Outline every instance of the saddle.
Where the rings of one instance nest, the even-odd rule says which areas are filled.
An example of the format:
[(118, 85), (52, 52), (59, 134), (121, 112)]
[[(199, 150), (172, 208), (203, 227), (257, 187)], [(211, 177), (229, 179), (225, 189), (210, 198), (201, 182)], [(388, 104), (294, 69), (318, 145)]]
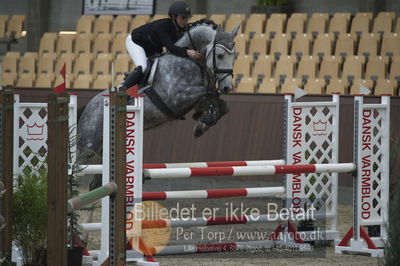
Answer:
[(161, 97), (153, 88), (153, 82), (156, 72), (159, 59), (162, 55), (158, 55), (149, 59), (147, 62), (147, 68), (143, 76), (138, 85), (140, 93), (146, 94), (153, 104), (163, 113), (167, 116), (175, 119), (186, 120), (183, 116), (175, 113), (174, 111), (169, 108)]

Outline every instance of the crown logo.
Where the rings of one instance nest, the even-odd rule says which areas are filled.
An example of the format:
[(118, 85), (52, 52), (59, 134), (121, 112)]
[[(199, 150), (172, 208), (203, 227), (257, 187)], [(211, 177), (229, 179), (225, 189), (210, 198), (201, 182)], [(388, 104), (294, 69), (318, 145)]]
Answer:
[(38, 125), (36, 122), (32, 125), (27, 125), (28, 136), (29, 135), (42, 135), (43, 133), (44, 125)]
[[(32, 125), (27, 125), (27, 132), (28, 136), (42, 136), (43, 134), (44, 129), (44, 125), (38, 125), (36, 122)], [(45, 138), (27, 138), (27, 140), (42, 140)]]
[(327, 126), (327, 122), (323, 122), (320, 120), (317, 122), (313, 122), (313, 125), (314, 131), (326, 131)]
[(327, 128), (327, 122), (323, 122), (320, 120), (316, 122), (313, 122), (313, 128), (315, 132), (319, 132), (315, 134), (312, 135), (316, 136), (319, 136), (326, 135), (326, 133), (322, 133), (320, 132), (325, 132)]

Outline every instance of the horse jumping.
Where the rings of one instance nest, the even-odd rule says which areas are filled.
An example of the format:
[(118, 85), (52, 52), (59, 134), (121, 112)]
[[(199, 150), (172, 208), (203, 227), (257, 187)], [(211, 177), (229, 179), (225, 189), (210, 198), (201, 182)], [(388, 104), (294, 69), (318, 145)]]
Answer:
[[(151, 95), (155, 92), (162, 101), (161, 105), (167, 108), (159, 108), (160, 104), (154, 103), (153, 97), (149, 97), (149, 85), (138, 90), (140, 94), (145, 94), (144, 101), (145, 110), (144, 115), (144, 130), (151, 129), (177, 119), (183, 119), (184, 115), (194, 108), (198, 107), (193, 117), (201, 123), (195, 129), (195, 136), (200, 136), (222, 116), (228, 112), (226, 104), (223, 100), (219, 99), (219, 94), (232, 92), (233, 63), (235, 56), (234, 39), (239, 29), (240, 23), (230, 32), (224, 32), (221, 27), (209, 20), (201, 20), (192, 24), (188, 31), (176, 42), (178, 46), (199, 50), (204, 57), (204, 61), (198, 62), (193, 60), (168, 53), (161, 55), (150, 71), (155, 72), (151, 87)], [(77, 129), (79, 137), (77, 151), (78, 156), (84, 154), (85, 151), (90, 151), (100, 155), (102, 151), (103, 103), (103, 92), (95, 96), (87, 105), (80, 117)], [(101, 186), (101, 178), (96, 176), (91, 185), (91, 189)], [(128, 105), (133, 104), (134, 98), (128, 99)]]

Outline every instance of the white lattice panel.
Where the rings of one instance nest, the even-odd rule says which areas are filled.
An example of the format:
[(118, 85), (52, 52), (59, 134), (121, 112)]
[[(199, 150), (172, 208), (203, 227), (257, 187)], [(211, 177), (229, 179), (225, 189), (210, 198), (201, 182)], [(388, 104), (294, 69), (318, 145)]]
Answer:
[(358, 128), (359, 132), (358, 145), (358, 168), (357, 187), (358, 217), (359, 225), (366, 226), (371, 226), (373, 225), (380, 226), (380, 233), (382, 237), (386, 237), (386, 232), (384, 223), (388, 222), (388, 212), (389, 178), (389, 140), (390, 112), (389, 95), (382, 98), (382, 104), (363, 104), (363, 99), (357, 96), (356, 100), (359, 110), (358, 115), (359, 123)]
[[(47, 144), (47, 103), (21, 103), (19, 99), (19, 95), (15, 95), (14, 112), (14, 176), (22, 173), (23, 169), (28, 166), (35, 172), (42, 168), (46, 168)], [(76, 134), (77, 105), (76, 96), (72, 94), (69, 109), (69, 122), (72, 134)]]
[[(305, 164), (328, 163), (338, 163), (338, 130), (339, 108), (339, 96), (334, 94), (332, 102), (292, 102), (289, 95), (285, 98), (287, 106), (287, 125), (286, 154), (287, 164)], [(336, 233), (337, 200), (338, 186), (337, 181), (338, 173), (325, 173), (321, 174), (298, 174), (286, 176), (287, 196), (289, 198), (287, 202), (287, 207), (292, 208), (307, 208), (306, 206), (312, 204), (317, 210), (315, 214), (325, 216), (325, 214), (330, 225), (330, 230)]]
[(353, 252), (369, 253), (373, 257), (384, 257), (384, 249), (380, 249), (386, 246), (387, 236), (389, 205), (388, 199), (389, 195), (389, 162), (390, 150), (389, 146), (390, 132), (390, 96), (382, 96), (380, 104), (363, 104), (363, 96), (356, 96), (354, 104), (355, 108), (354, 118), (355, 124), (355, 136), (356, 142), (354, 156), (357, 167), (357, 175), (354, 180), (354, 222), (352, 227), (334, 249), (336, 253)]

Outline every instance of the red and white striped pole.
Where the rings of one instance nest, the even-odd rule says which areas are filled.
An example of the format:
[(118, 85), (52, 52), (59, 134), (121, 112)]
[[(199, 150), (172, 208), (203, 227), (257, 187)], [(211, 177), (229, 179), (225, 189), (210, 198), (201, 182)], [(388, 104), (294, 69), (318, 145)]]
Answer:
[[(201, 217), (193, 217), (188, 218), (151, 220), (145, 220), (141, 222), (142, 226), (142, 229), (169, 228), (183, 227), (200, 226), (211, 226), (235, 224), (265, 223), (268, 222), (279, 222), (289, 220), (319, 219), (324, 218), (331, 217), (328, 213), (328, 215), (320, 213), (314, 213), (310, 211), (302, 214), (289, 214), (289, 218), (286, 213), (282, 214), (281, 213), (245, 215), (229, 216), (218, 216), (209, 218)], [(80, 229), (85, 232), (95, 232), (101, 230), (101, 223), (80, 223)]]
[[(187, 168), (187, 167), (191, 168), (195, 167), (196, 168), (217, 167), (240, 166), (252, 166), (279, 165), (283, 165), (286, 163), (285, 160), (253, 160), (251, 161), (230, 161), (208, 162), (201, 162), (179, 163), (169, 163), (147, 164), (143, 164), (143, 168), (148, 169), (181, 168)], [(103, 165), (81, 165), (82, 173), (85, 174), (102, 174)]]
[(144, 169), (143, 172), (145, 178), (184, 178), (193, 177), (216, 176), (239, 176), (262, 175), (287, 174), (315, 173), (334, 172), (351, 172), (356, 170), (356, 167), (354, 163), (337, 163), (335, 164), (322, 164), (300, 165), (284, 165), (262, 166), (250, 166), (228, 167), (193, 168), (182, 168), (160, 169)]
[(156, 200), (154, 201), (163, 200), (188, 199), (204, 199), (217, 198), (240, 197), (264, 197), (281, 195), (286, 192), (285, 187), (281, 186), (282, 187), (268, 187), (250, 188), (228, 189), (201, 190), (176, 191), (154, 192), (143, 192), (142, 196), (142, 200)]
[(304, 220), (320, 218), (327, 217), (327, 215), (323, 214), (316, 213), (309, 211), (301, 214), (293, 213), (286, 217), (286, 212), (283, 216), (281, 213), (245, 215), (225, 216), (218, 216), (209, 218), (201, 217), (196, 217), (184, 219), (172, 219), (150, 220), (146, 220), (142, 221), (142, 229), (167, 228), (185, 227), (198, 226), (214, 226), (219, 225), (240, 224), (261, 223), (281, 221), (290, 220), (296, 221), (297, 220)]
[(168, 228), (184, 227), (199, 226), (210, 226), (221, 225), (236, 224), (259, 223), (264, 223), (270, 221), (275, 221), (279, 220), (279, 216), (275, 215), (265, 214), (266, 215), (245, 216), (247, 215), (237, 216), (220, 216), (208, 218), (202, 217), (195, 217), (187, 219), (173, 219), (151, 220), (146, 220), (142, 221), (142, 229)]
[(144, 164), (142, 168), (148, 169), (171, 168), (199, 168), (212, 167), (247, 166), (251, 166), (274, 165), (283, 165), (286, 163), (285, 160), (250, 160), (248, 161), (230, 161), (208, 162), (200, 162), (178, 163), (170, 163), (148, 164)]
[[(172, 219), (150, 220), (144, 220), (141, 222), (142, 226), (142, 229), (169, 228), (183, 227), (198, 226), (210, 226), (221, 225), (236, 224), (259, 223), (264, 223), (270, 221), (280, 221), (279, 215), (275, 214), (263, 214), (265, 215), (245, 216), (247, 215), (237, 216), (220, 216), (208, 218), (202, 217), (196, 217), (185, 219)], [(99, 231), (101, 227), (101, 223), (83, 223), (80, 224), (82, 231), (89, 232)]]

